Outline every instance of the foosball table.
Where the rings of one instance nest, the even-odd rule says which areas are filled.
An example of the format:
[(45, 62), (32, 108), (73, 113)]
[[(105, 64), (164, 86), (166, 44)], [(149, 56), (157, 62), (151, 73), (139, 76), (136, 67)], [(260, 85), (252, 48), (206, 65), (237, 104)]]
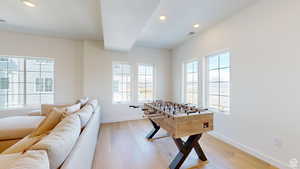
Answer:
[[(169, 166), (170, 169), (179, 169), (190, 153), (193, 148), (196, 152), (200, 160), (207, 161), (207, 159), (198, 141), (199, 141), (203, 133), (213, 130), (213, 114), (206, 109), (198, 108), (191, 106), (183, 104), (178, 104), (173, 102), (163, 101), (155, 101), (151, 103), (146, 103), (142, 106), (129, 106), (135, 108), (141, 108), (144, 113), (144, 116), (149, 119), (154, 129), (145, 137), (149, 140), (152, 139), (159, 130), (161, 128), (165, 129), (173, 139), (179, 151), (178, 153)], [(189, 137), (186, 141), (182, 141), (182, 137)]]

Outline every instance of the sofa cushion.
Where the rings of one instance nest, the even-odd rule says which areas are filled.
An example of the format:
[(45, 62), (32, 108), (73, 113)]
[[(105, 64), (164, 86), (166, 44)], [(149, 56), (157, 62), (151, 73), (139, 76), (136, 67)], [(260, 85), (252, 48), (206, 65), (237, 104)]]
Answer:
[(80, 120), (78, 115), (77, 114), (73, 114), (73, 115), (68, 116), (61, 121), (50, 133), (50, 134), (46, 136), (40, 141), (34, 145), (29, 149), (34, 150), (46, 150), (48, 154), (51, 169), (55, 169), (59, 167), (63, 162), (71, 151), (77, 140), (80, 134), (81, 128)]
[(39, 125), (31, 134), (31, 136), (37, 136), (50, 131), (51, 130), (60, 122), (65, 115), (65, 110), (60, 109), (56, 108), (55, 108), (50, 112), (52, 113), (47, 114), (46, 118), (42, 121)]
[(82, 129), (84, 127), (85, 127), (91, 117), (91, 114), (92, 116), (94, 110), (93, 109), (92, 105), (88, 104), (87, 103), (84, 107), (79, 110), (76, 114), (78, 114), (80, 118), (81, 124)]
[(23, 154), (19, 153), (14, 154), (0, 155), (0, 169), (48, 169), (50, 168), (49, 165), (48, 157), (46, 151), (29, 151)]
[(34, 144), (41, 140), (45, 135), (39, 135), (41, 136), (37, 136), (31, 137), (32, 136), (27, 136), (22, 139), (15, 144), (11, 146), (1, 153), (2, 154), (6, 154), (21, 153), (25, 152), (27, 150)]
[(89, 100), (89, 98), (87, 97), (83, 98), (82, 98), (78, 100), (78, 103), (82, 104), (81, 105), (81, 107), (85, 106)]
[(19, 139), (23, 138), (33, 131), (41, 122), (41, 121), (45, 119), (45, 117), (43, 116), (14, 116), (12, 117), (1, 118), (0, 121), (0, 140), (4, 140)]
[(81, 106), (81, 103), (79, 103), (66, 107), (66, 110), (67, 114), (71, 114), (76, 112), (80, 110)]
[(97, 142), (97, 140), (100, 128), (100, 113), (101, 112), (97, 111), (93, 113), (91, 118), (86, 126), (81, 132), (80, 137), (79, 137), (75, 146), (72, 151), (64, 162), (60, 169), (92, 169), (93, 162), (95, 150)]
[(92, 106), (94, 111), (95, 111), (98, 105), (98, 100), (89, 100), (87, 104), (91, 105)]
[(9, 165), (13, 163), (20, 155), (20, 153), (17, 153), (13, 154), (0, 154), (0, 169), (8, 169)]

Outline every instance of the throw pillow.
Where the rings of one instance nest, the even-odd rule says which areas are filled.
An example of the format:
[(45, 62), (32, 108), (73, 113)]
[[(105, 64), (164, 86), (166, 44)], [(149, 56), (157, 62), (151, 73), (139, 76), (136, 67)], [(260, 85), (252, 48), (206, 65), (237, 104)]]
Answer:
[(30, 135), (33, 136), (38, 136), (44, 133), (48, 132), (54, 128), (65, 116), (65, 111), (64, 109), (60, 109), (54, 108), (46, 117), (39, 125)]
[(45, 135), (46, 134), (38, 136), (33, 137), (27, 136), (19, 141), (15, 144), (11, 146), (7, 149), (0, 154), (6, 154), (21, 153), (25, 152), (27, 150), (33, 145), (42, 139)]

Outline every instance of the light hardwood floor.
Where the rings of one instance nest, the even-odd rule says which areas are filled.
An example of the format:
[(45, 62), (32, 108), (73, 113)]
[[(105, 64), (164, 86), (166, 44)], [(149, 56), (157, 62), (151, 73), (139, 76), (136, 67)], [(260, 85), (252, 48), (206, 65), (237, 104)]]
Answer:
[[(151, 124), (145, 120), (140, 120), (138, 121), (131, 121), (116, 123), (105, 124), (101, 125), (100, 136), (97, 147), (93, 169), (167, 169), (170, 162), (174, 158), (178, 151), (173, 141), (170, 137), (163, 137), (167, 133), (162, 130), (155, 136), (164, 138), (156, 139), (150, 142), (145, 139), (145, 136), (152, 128)], [(184, 169), (277, 169), (270, 165), (219, 140), (209, 135), (205, 134), (200, 141), (201, 145), (209, 161), (205, 162), (199, 161), (195, 152), (193, 150), (181, 168)]]

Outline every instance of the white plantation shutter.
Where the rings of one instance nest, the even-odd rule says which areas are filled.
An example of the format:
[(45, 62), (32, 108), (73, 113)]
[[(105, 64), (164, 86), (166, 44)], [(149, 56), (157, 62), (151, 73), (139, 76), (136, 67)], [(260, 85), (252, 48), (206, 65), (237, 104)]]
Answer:
[(127, 103), (131, 102), (131, 67), (129, 64), (123, 63), (113, 63), (112, 67), (113, 71), (113, 87), (112, 85), (113, 91), (113, 103)]
[(207, 62), (208, 60), (207, 67), (208, 73), (207, 84), (208, 88), (207, 95), (208, 107), (211, 108), (216, 109), (220, 111), (228, 112), (230, 109), (230, 69), (231, 71), (230, 62), (230, 54), (229, 52), (226, 52), (217, 54), (209, 56), (208, 55)]
[(0, 56), (0, 108), (3, 109), (8, 108), (21, 107), (33, 105), (38, 105), (44, 103), (50, 104), (54, 102), (54, 61), (51, 59), (34, 58), (24, 57), (18, 57)]
[(199, 85), (199, 72), (198, 74), (199, 66), (199, 62), (197, 61), (193, 61), (185, 64), (185, 74), (184, 76), (185, 80), (184, 84), (185, 88), (185, 98), (184, 102), (190, 104), (194, 105), (198, 105), (198, 101)]
[(148, 64), (139, 64), (138, 67), (138, 102), (148, 102), (153, 101), (154, 97), (154, 65)]

